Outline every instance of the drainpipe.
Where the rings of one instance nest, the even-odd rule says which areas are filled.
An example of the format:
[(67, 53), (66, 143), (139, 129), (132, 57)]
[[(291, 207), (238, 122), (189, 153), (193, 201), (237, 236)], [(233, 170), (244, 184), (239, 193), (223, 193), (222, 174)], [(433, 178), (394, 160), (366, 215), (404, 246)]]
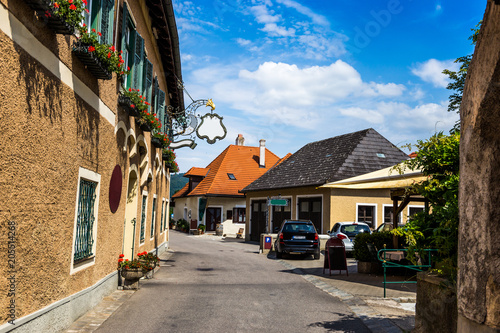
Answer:
[(136, 218), (133, 218), (131, 221), (131, 222), (134, 226), (133, 232), (133, 236), (132, 251), (132, 255), (131, 260), (135, 259), (134, 258), (134, 251), (135, 239), (136, 223)]

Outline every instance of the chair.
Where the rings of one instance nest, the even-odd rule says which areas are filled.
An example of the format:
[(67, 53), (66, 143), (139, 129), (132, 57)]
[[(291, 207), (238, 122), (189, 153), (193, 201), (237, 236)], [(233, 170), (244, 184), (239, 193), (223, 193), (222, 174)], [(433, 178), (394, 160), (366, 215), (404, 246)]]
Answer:
[(242, 238), (244, 232), (244, 228), (240, 228), (236, 235), (236, 238)]

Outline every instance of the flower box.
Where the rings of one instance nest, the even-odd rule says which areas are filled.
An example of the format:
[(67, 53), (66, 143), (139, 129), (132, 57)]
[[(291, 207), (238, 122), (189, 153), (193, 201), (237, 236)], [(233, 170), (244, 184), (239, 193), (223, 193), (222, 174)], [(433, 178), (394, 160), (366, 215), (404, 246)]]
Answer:
[(144, 275), (144, 271), (140, 268), (132, 268), (126, 269), (122, 268), (120, 273), (121, 275), (124, 279), (123, 288), (127, 290), (130, 290), (139, 289), (139, 281)]
[(151, 140), (152, 144), (157, 148), (162, 148), (163, 146), (163, 144), (160, 138), (154, 137), (152, 137)]
[(140, 115), (138, 111), (135, 107), (132, 107), (133, 104), (132, 103), (129, 97), (123, 96), (124, 95), (119, 95), (118, 100), (118, 104), (124, 108), (128, 113), (130, 116), (138, 118)]
[(89, 52), (90, 45), (87, 45), (80, 42), (75, 42), (73, 45), (73, 52), (87, 68), (97, 79), (110, 80), (112, 77), (112, 75), (92, 52)]
[(151, 126), (147, 123), (142, 121), (138, 121), (136, 118), (136, 123), (140, 128), (142, 130), (145, 132), (151, 132)]
[(44, 17), (44, 20), (48, 27), (58, 34), (68, 35), (72, 35), (75, 31), (75, 27), (67, 23), (55, 13), (50, 6), (50, 1), (46, 0), (25, 0), (26, 3), (34, 10), (38, 12), (40, 16)]

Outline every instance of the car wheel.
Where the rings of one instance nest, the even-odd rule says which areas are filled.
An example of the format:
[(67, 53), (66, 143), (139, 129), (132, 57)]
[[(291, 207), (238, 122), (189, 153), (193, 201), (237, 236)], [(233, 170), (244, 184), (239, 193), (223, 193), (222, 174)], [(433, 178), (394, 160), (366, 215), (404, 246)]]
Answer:
[(320, 258), (320, 251), (318, 251), (314, 253), (314, 258), (315, 260), (319, 260)]
[(277, 259), (281, 259), (283, 255), (282, 252), (281, 252), (277, 250), (276, 251), (276, 257)]

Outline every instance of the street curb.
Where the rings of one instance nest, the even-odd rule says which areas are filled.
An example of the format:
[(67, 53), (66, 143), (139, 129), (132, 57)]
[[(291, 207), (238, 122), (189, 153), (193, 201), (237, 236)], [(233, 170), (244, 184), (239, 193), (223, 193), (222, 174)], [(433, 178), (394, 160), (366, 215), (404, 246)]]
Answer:
[(364, 324), (373, 332), (380, 333), (399, 333), (404, 332), (390, 320), (386, 318), (367, 304), (362, 298), (341, 290), (320, 280), (312, 275), (306, 274), (300, 269), (282, 260), (278, 259), (277, 261), (287, 268), (302, 276), (306, 280), (321, 290), (331, 295), (340, 299), (357, 317), (361, 319)]

